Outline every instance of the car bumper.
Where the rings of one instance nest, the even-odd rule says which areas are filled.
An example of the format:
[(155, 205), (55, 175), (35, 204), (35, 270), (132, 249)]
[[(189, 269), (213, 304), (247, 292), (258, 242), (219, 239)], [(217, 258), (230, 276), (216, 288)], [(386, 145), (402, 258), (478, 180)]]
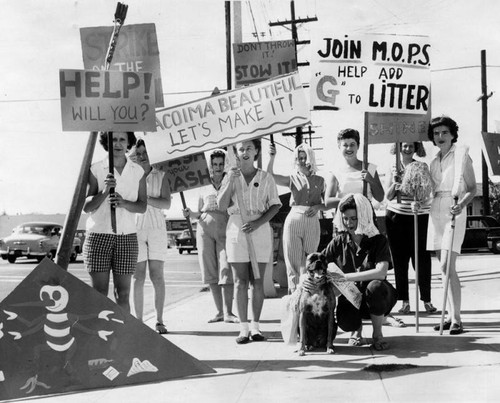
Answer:
[(9, 256), (14, 257), (21, 257), (34, 258), (43, 257), (47, 256), (47, 252), (41, 251), (33, 251), (29, 249), (12, 249), (8, 248), (10, 249), (0, 251), (1, 257), (2, 259), (7, 260)]
[(191, 250), (195, 249), (193, 245), (177, 245), (177, 248), (180, 249), (186, 250), (190, 249)]

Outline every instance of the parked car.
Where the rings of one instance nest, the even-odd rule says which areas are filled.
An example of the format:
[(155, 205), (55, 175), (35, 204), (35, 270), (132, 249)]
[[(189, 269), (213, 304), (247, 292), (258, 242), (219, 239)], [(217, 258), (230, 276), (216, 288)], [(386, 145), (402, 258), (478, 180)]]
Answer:
[[(51, 259), (55, 257), (62, 230), (62, 226), (56, 223), (44, 222), (28, 222), (15, 227), (12, 234), (0, 240), (0, 254), (2, 259), (7, 260), (11, 263), (15, 263), (18, 257), (25, 257), (28, 259), (35, 259), (40, 262), (45, 256)], [(75, 236), (70, 257), (70, 262), (74, 262), (81, 251), (81, 241)]]
[(462, 245), (462, 251), (466, 252), (471, 251), (476, 251), (489, 249), (492, 252), (496, 254), (500, 253), (500, 224), (493, 216), (468, 216), (467, 219), (466, 229), (464, 241)]
[(180, 254), (182, 254), (186, 249), (187, 253), (190, 253), (194, 250), (197, 250), (196, 245), (196, 229), (193, 229), (194, 241), (191, 237), (191, 235), (189, 229), (185, 229), (176, 239), (176, 245)]

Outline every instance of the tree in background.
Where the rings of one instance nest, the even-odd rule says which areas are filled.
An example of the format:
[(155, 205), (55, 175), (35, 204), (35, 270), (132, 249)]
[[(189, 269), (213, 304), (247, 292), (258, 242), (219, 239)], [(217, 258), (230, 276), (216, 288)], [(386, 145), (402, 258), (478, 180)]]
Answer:
[(493, 183), (490, 179), (489, 181), (489, 199), (490, 203), (491, 215), (495, 217), (498, 221), (500, 218), (500, 183)]

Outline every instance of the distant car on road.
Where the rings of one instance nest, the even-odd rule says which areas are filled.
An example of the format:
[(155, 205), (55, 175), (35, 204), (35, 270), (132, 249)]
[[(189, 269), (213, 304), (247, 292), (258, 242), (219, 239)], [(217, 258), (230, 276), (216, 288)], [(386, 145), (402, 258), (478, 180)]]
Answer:
[[(25, 257), (28, 259), (35, 259), (40, 262), (44, 257), (55, 258), (62, 230), (62, 226), (56, 223), (44, 222), (28, 222), (15, 227), (12, 234), (0, 240), (0, 254), (2, 259), (7, 260), (11, 263), (15, 263), (18, 257)], [(81, 251), (81, 240), (75, 237), (70, 256), (70, 262), (74, 262)]]
[[(189, 254), (192, 250), (197, 250), (196, 246), (196, 242), (192, 241), (190, 231), (186, 228), (176, 239), (176, 245), (180, 254), (182, 254), (185, 249)], [(195, 240), (196, 238), (196, 229), (193, 229), (193, 233)]]
[(493, 216), (479, 216), (476, 215), (472, 216), (467, 216), (467, 222), (465, 236), (462, 246), (462, 252), (477, 251), (487, 249), (496, 254), (500, 254), (500, 224)]

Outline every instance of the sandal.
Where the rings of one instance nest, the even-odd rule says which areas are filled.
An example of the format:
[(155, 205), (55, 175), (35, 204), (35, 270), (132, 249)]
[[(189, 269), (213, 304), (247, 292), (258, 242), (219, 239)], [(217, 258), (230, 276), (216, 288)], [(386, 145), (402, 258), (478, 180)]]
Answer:
[(158, 321), (155, 327), (156, 331), (160, 334), (167, 334), (168, 332), (164, 324)]
[(406, 327), (406, 324), (399, 318), (391, 316), (393, 315), (389, 315), (384, 318), (383, 326), (384, 325), (395, 327)]
[(208, 319), (208, 323), (213, 323), (220, 322), (224, 321), (224, 316), (222, 315), (218, 315), (213, 318), (209, 320)]
[(410, 306), (409, 302), (405, 301), (404, 301), (402, 305), (401, 309), (398, 310), (398, 313), (403, 314), (409, 314), (410, 312)]
[(382, 338), (383, 339), (378, 339), (374, 338), (372, 343), (372, 347), (377, 351), (383, 351), (389, 349), (389, 343), (387, 342)]
[(348, 339), (348, 345), (351, 346), (361, 346), (364, 344), (363, 341), (362, 337), (358, 337), (352, 336)]
[(230, 314), (232, 315), (226, 315), (228, 316), (224, 317), (224, 322), (227, 323), (240, 323), (239, 318), (234, 315)]
[(424, 307), (427, 313), (435, 313), (437, 310), (437, 308), (433, 306), (431, 302), (424, 302)]

